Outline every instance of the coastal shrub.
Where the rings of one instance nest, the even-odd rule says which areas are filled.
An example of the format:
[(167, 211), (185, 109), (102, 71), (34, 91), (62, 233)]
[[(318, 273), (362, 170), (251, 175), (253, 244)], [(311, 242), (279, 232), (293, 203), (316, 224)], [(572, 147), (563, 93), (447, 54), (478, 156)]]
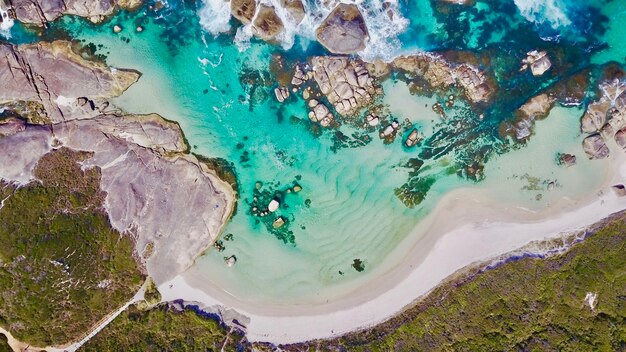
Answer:
[(82, 347), (83, 351), (183, 351), (240, 351), (245, 342), (244, 337), (239, 331), (226, 329), (219, 321), (201, 316), (194, 311), (188, 309), (178, 310), (167, 304), (161, 304), (147, 311), (142, 311), (135, 306), (131, 306), (104, 329)]
[(89, 331), (98, 321), (130, 299), (142, 282), (142, 276), (133, 255), (134, 245), (128, 237), (123, 236), (112, 228), (102, 206), (105, 195), (100, 189), (100, 171), (96, 168), (81, 170), (79, 162), (89, 157), (88, 153), (62, 148), (46, 155), (40, 160), (35, 170), (35, 175), (41, 182), (36, 181), (21, 187), (0, 182), (0, 194), (4, 200), (0, 212), (0, 308), (0, 325), (11, 332), (16, 339), (37, 346), (59, 345), (75, 340)]

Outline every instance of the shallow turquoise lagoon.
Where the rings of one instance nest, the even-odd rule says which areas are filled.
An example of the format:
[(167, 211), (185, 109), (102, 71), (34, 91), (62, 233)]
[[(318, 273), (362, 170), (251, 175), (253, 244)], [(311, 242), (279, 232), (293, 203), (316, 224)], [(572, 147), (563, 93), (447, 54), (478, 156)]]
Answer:
[[(563, 196), (581, 198), (597, 186), (604, 167), (590, 164), (583, 156), (577, 122), (583, 111), (578, 108), (556, 108), (548, 119), (537, 123), (538, 131), (527, 146), (512, 151), (508, 142), (498, 139), (497, 130), (499, 122), (512, 116), (512, 111), (538, 90), (553, 83), (560, 76), (509, 78), (518, 68), (520, 54), (535, 48), (553, 48), (574, 63), (558, 75), (566, 76), (590, 64), (590, 50), (595, 61), (617, 60), (623, 53), (613, 45), (601, 52), (602, 34), (573, 24), (553, 26), (548, 13), (522, 13), (512, 0), (499, 3), (480, 1), (469, 9), (453, 11), (444, 16), (427, 1), (402, 2), (399, 6), (409, 25), (395, 36), (399, 41), (398, 53), (429, 49), (485, 50), (493, 55), (492, 67), (502, 87), (514, 87), (486, 110), (482, 120), (459, 100), (444, 121), (430, 107), (444, 98), (411, 95), (405, 83), (391, 79), (384, 82), (384, 103), (397, 121), (411, 121), (427, 138), (424, 146), (408, 151), (399, 139), (385, 146), (374, 131), (369, 133), (370, 142), (362, 143), (352, 135), (358, 132), (346, 123), (337, 130), (311, 131), (303, 98), (293, 98), (284, 104), (277, 103), (272, 93), (276, 83), (270, 72), (271, 55), (280, 55), (293, 63), (324, 51), (306, 38), (296, 37), (296, 44), (289, 50), (253, 40), (243, 53), (233, 43), (236, 23), (228, 33), (215, 37), (200, 26), (197, 6), (172, 0), (164, 10), (154, 11), (147, 6), (137, 13), (121, 13), (104, 25), (94, 26), (81, 19), (65, 18), (44, 34), (44, 38), (70, 36), (92, 46), (112, 66), (137, 69), (144, 75), (114, 104), (132, 113), (157, 113), (180, 123), (194, 153), (231, 160), (238, 176), (240, 199), (237, 212), (224, 231), (224, 250), (209, 249), (191, 270), (198, 276), (242, 300), (280, 303), (323, 302), (357, 287), (374, 275), (381, 274), (392, 252), (445, 193), (460, 187), (482, 188), (487, 196), (513, 206), (542, 209)], [(261, 190), (285, 190), (297, 183), (303, 191), (286, 194), (279, 213), (288, 220), (288, 239), (275, 237), (260, 219), (249, 214), (259, 181)], [(393, 192), (409, 180), (408, 159), (419, 157), (426, 161), (419, 177), (434, 181), (424, 200), (415, 208), (407, 208)], [(459, 176), (463, 164), (480, 153), (485, 154), (485, 180), (477, 182)], [(575, 152), (581, 162), (575, 173), (557, 167), (553, 159), (557, 152)], [(38, 37), (16, 26), (13, 30), (13, 42), (30, 42)], [(615, 20), (598, 19), (615, 36)], [(543, 187), (554, 181), (557, 186), (550, 194), (528, 184)], [(236, 255), (237, 264), (228, 268), (223, 258)], [(365, 268), (359, 272), (353, 265), (358, 258)], [(112, 33), (115, 24), (123, 26), (121, 34)], [(445, 150), (430, 158), (430, 150)], [(454, 126), (470, 126), (463, 130)]]

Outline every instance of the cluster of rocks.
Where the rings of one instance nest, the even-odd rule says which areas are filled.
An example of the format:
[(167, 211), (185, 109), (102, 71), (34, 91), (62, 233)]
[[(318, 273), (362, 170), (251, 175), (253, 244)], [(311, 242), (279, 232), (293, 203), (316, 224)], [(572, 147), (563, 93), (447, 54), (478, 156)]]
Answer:
[(496, 90), (495, 83), (482, 71), (478, 68), (468, 63), (462, 63), (458, 64), (449, 61), (442, 55), (426, 53), (409, 56), (402, 56), (395, 59), (391, 64), (393, 68), (402, 72), (412, 79), (417, 79), (428, 84), (431, 89), (443, 90), (455, 87), (461, 88), (470, 103), (475, 104), (488, 102), (492, 97)]
[(142, 5), (143, 0), (91, 0), (87, 1), (83, 0), (0, 0), (0, 9), (7, 12), (9, 16), (23, 23), (39, 26), (47, 27), (48, 23), (66, 14), (81, 16), (86, 18), (94, 23), (100, 23), (115, 12), (115, 10), (119, 8), (131, 10), (137, 8)]
[[(264, 41), (272, 41), (285, 31), (286, 21), (292, 26), (296, 26), (302, 22), (307, 15), (303, 0), (281, 0), (278, 6), (282, 9), (277, 9), (273, 5), (269, 5), (258, 0), (231, 0), (231, 14), (243, 24), (250, 27), (253, 34)], [(324, 19), (316, 30), (316, 39), (331, 52), (337, 54), (350, 54), (364, 50), (369, 39), (369, 33), (364, 19), (357, 5), (351, 4), (338, 3)]]
[(603, 82), (599, 86), (602, 96), (597, 100), (589, 104), (581, 120), (581, 131), (585, 133), (590, 134), (583, 140), (583, 147), (585, 152), (590, 159), (601, 159), (609, 157), (610, 151), (606, 143), (607, 141), (613, 139), (622, 148), (626, 148), (626, 83), (616, 78), (615, 79)]
[(313, 76), (321, 93), (325, 95), (328, 100), (334, 107), (337, 113), (343, 116), (349, 116), (359, 112), (364, 107), (371, 103), (374, 96), (382, 93), (382, 89), (375, 87), (373, 78), (370, 75), (363, 62), (359, 60), (350, 59), (346, 57), (320, 56), (312, 58), (312, 62)]
[[(278, 86), (274, 91), (277, 101), (284, 102), (293, 93), (300, 91), (310, 110), (308, 116), (311, 121), (318, 123), (325, 128), (331, 126), (335, 120), (334, 112), (345, 117), (354, 116), (373, 102), (375, 96), (382, 94), (382, 89), (375, 86), (374, 78), (370, 75), (365, 63), (359, 60), (341, 56), (318, 56), (311, 58), (310, 64), (299, 64), (295, 66), (289, 87)], [(376, 126), (379, 122), (379, 118), (373, 115), (367, 122), (371, 126)], [(328, 103), (321, 101), (323, 96)]]
[(542, 51), (532, 50), (527, 53), (527, 57), (522, 61), (523, 65), (520, 71), (524, 71), (530, 68), (532, 73), (535, 77), (543, 75), (546, 71), (550, 69), (552, 65), (550, 61), (546, 51)]

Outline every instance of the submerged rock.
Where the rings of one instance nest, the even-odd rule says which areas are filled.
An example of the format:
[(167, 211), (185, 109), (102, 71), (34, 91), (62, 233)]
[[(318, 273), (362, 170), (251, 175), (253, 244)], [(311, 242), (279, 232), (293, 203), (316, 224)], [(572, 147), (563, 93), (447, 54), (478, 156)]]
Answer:
[(364, 50), (369, 36), (368, 30), (364, 19), (357, 6), (353, 4), (346, 4), (340, 3), (334, 9), (324, 20), (316, 31), (317, 40), (332, 53), (339, 54), (349, 54)]
[(261, 4), (253, 23), (252, 30), (255, 35), (261, 39), (267, 41), (273, 40), (285, 29), (282, 21), (276, 13), (274, 7)]
[(231, 255), (231, 256), (224, 259), (227, 266), (229, 267), (233, 267), (236, 263), (237, 259), (235, 255)]
[(583, 140), (583, 148), (589, 159), (603, 159), (609, 157), (609, 150), (601, 135), (596, 133), (587, 137)]
[(420, 83), (424, 81), (431, 87), (426, 87), (435, 90), (443, 90), (452, 88), (456, 86), (462, 88), (466, 98), (473, 104), (488, 102), (494, 94), (497, 88), (491, 79), (483, 72), (478, 68), (467, 63), (457, 63), (449, 62), (444, 56), (430, 53), (426, 53), (409, 56), (401, 56), (396, 58), (392, 63), (393, 68), (409, 75), (410, 79), (417, 79)]

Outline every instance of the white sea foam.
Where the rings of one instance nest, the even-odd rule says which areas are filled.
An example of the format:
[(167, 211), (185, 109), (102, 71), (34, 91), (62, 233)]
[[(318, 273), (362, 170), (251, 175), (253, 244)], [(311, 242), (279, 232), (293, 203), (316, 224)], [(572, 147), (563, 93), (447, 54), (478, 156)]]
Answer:
[(528, 21), (540, 24), (549, 24), (554, 29), (570, 26), (571, 22), (567, 15), (566, 4), (561, 0), (514, 0), (515, 5), (517, 6), (520, 12)]
[(14, 24), (14, 20), (9, 17), (7, 12), (4, 8), (0, 8), (0, 16), (2, 17), (2, 21), (0, 24), (0, 35), (6, 38), (10, 38), (12, 36), (11, 35), (10, 31)]
[(200, 24), (205, 30), (215, 36), (230, 30), (230, 26), (229, 22), (230, 18), (230, 2), (222, 0), (203, 0), (203, 6), (199, 9)]
[[(406, 30), (409, 23), (407, 19), (403, 17), (398, 8), (398, 0), (347, 0), (323, 2), (319, 1), (304, 1), (306, 17), (298, 24), (288, 11), (282, 7), (279, 0), (260, 0), (260, 2), (274, 8), (284, 24), (284, 31), (276, 38), (283, 48), (288, 49), (294, 45), (296, 36), (315, 41), (315, 30), (338, 2), (357, 4), (363, 15), (370, 34), (370, 38), (366, 49), (358, 54), (367, 60), (379, 59), (390, 60), (400, 53), (401, 46), (397, 36)], [(204, 29), (214, 35), (225, 32), (231, 28), (227, 25), (230, 19), (230, 2), (221, 0), (203, 0), (204, 5), (199, 12), (200, 22)], [(235, 43), (240, 50), (246, 50), (249, 46), (249, 41), (252, 36), (252, 29), (250, 24), (239, 28), (235, 37)]]

